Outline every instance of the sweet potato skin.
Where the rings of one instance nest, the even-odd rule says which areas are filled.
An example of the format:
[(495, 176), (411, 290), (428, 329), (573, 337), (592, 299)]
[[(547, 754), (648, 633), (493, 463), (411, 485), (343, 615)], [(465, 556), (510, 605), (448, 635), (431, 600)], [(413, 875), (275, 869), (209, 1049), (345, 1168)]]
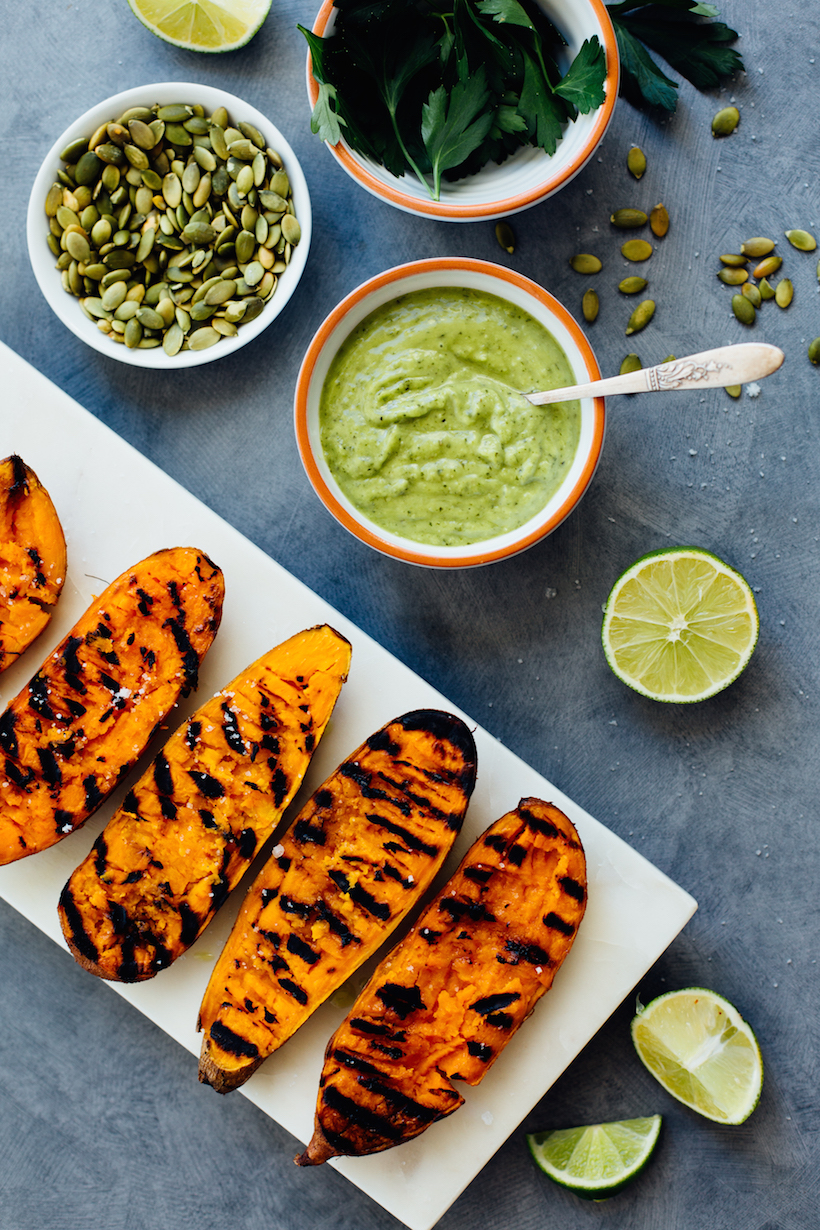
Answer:
[(199, 1026), (204, 1032), (199, 1077), (223, 1094), (240, 1086), (374, 951), (427, 890), (459, 833), (476, 778), (476, 752), (473, 737), (461, 719), (437, 710), (419, 710), (399, 716), (366, 740), (314, 793), (251, 886), (236, 923), (213, 972), (200, 1009)]
[(178, 547), (157, 552), (122, 574), (93, 603), (0, 717), (0, 750), (3, 755), (0, 801), (0, 865), (47, 848), (80, 826), (100, 805), (143, 751), (154, 731), (180, 698), (197, 686), (199, 666), (219, 627), (225, 588), (221, 570), (199, 549)]
[(85, 861), (73, 872), (61, 895), (58, 912), (67, 944), (80, 965), (105, 980), (129, 982), (148, 980), (179, 957), (204, 930), (274, 828), (298, 788), (350, 668), (350, 642), (326, 625), (293, 636), (264, 655), (201, 707), (169, 739), (97, 839)]
[(526, 798), (485, 832), (468, 852), (457, 872), (399, 945), (385, 958), (328, 1045), (321, 1079), (313, 1139), (296, 1164), (313, 1166), (340, 1154), (360, 1156), (389, 1148), (422, 1133), (431, 1123), (452, 1113), (464, 1100), (451, 1083), (457, 1079), (476, 1085), (551, 984), (573, 941), (587, 902), (584, 852), (574, 827), (558, 808), (535, 798)]
[(66, 544), (60, 520), (49, 494), (32, 469), (16, 454), (0, 460), (0, 672), (12, 665), (48, 624), (63, 587), (67, 567)]

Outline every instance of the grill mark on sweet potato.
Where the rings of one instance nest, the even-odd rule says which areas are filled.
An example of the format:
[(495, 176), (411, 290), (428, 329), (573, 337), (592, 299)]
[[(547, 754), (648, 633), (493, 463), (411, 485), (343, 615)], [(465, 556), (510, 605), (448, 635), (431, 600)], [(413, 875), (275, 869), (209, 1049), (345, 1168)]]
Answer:
[[(86, 859), (68, 881), (98, 955), (85, 965), (102, 978), (139, 982), (171, 964), (200, 934), (244, 873), (260, 843), (268, 837), (301, 782), (309, 760), (303, 726), (323, 732), (348, 670), (350, 643), (325, 625), (296, 635), (267, 653), (197, 711), (170, 738), (104, 830), (108, 854), (103, 864)], [(264, 707), (280, 728), (278, 757), (253, 760), (253, 747), (260, 739), (259, 714)], [(130, 922), (122, 935), (112, 924), (113, 905), (123, 908)]]
[[(377, 731), (314, 793), (251, 888), (232, 933), (214, 971), (200, 1011), (200, 1026), (205, 1032), (199, 1077), (224, 1092), (244, 1082), (258, 1064), (238, 1061), (219, 1047), (211, 1027), (216, 1020), (252, 1039), (262, 1059), (280, 1046), (321, 1002), (365, 959), (426, 889), (450, 847), (475, 782), (475, 747), (461, 719), (431, 711), (415, 711)], [(284, 936), (286, 952), (310, 957), (304, 968), (277, 979), (272, 974), (270, 935)], [(272, 1023), (259, 1011), (250, 1016), (243, 1007), (247, 997), (270, 1010)], [(469, 764), (465, 765), (462, 748), (471, 749)], [(294, 980), (303, 997), (294, 999)], [(384, 841), (389, 835), (402, 841)]]
[[(321, 1079), (313, 1140), (296, 1162), (305, 1165), (318, 1164), (339, 1153), (362, 1155), (386, 1149), (423, 1131), (429, 1122), (452, 1113), (463, 1100), (451, 1082), (478, 1083), (508, 1040), (550, 986), (572, 943), (585, 908), (585, 866), (582, 848), (571, 822), (555, 807), (536, 799), (525, 799), (474, 843), (455, 875), (402, 941), (384, 959), (329, 1044)], [(377, 1068), (378, 1074), (358, 1075), (356, 1060)], [(402, 1030), (401, 1046), (391, 1048), (391, 1032), (398, 1024)]]

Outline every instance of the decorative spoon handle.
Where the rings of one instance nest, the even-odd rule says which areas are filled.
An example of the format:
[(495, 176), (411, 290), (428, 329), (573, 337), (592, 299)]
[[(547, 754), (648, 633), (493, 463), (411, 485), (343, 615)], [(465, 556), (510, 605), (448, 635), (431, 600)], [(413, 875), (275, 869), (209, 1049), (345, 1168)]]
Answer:
[(524, 395), (534, 404), (541, 405), (587, 397), (658, 391), (702, 389), (744, 384), (760, 379), (776, 371), (783, 364), (784, 354), (778, 347), (763, 343), (743, 343), (719, 348), (583, 385)]

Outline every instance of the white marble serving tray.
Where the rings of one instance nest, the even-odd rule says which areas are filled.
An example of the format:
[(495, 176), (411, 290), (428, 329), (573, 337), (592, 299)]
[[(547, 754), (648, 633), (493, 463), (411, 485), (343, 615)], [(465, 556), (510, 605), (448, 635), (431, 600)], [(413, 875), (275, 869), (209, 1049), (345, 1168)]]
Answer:
[[(394, 716), (423, 705), (455, 710), (447, 700), (0, 342), (0, 375), (4, 393), (0, 419), (0, 456), (19, 453), (50, 491), (67, 535), (69, 564), (66, 586), (51, 626), (18, 664), (0, 676), (0, 706), (19, 691), (97, 593), (130, 565), (165, 546), (192, 545), (210, 555), (225, 572), (227, 593), (220, 633), (202, 668), (199, 692), (175, 713), (172, 726), (270, 647), (304, 627), (327, 621), (350, 639), (353, 649), (351, 672), (296, 806), (366, 737)], [(410, 1143), (368, 1158), (332, 1162), (349, 1180), (413, 1230), (429, 1230), (662, 953), (697, 908), (694, 899), (481, 728), (477, 726), (478, 785), (448, 868), (452, 870), (477, 835), (526, 795), (539, 796), (560, 806), (578, 827), (588, 858), (589, 904), (577, 940), (553, 987), (477, 1088), (461, 1087), (467, 1104)], [(302, 1142), (309, 1141), (324, 1047), (345, 1009), (328, 1002), (240, 1091)], [(241, 886), (210, 928), (181, 960), (148, 983), (110, 986), (195, 1055), (201, 1048), (195, 1025), (200, 1000), (214, 962), (238, 908)], [(88, 850), (124, 792), (124, 785), (88, 824), (51, 849), (0, 869), (0, 895), (64, 948), (55, 906), (63, 883)], [(92, 977), (78, 967), (76, 978)]]

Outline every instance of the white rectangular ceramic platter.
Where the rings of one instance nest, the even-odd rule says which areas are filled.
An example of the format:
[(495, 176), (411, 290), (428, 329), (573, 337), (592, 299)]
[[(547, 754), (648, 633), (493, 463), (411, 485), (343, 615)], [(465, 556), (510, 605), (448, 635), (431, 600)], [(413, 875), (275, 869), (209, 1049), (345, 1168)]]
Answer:
[[(353, 649), (351, 672), (295, 807), (365, 738), (391, 718), (418, 707), (454, 708), (447, 700), (1, 343), (0, 376), (4, 393), (0, 419), (0, 458), (16, 452), (33, 468), (52, 496), (66, 532), (69, 560), (67, 582), (51, 626), (22, 660), (0, 677), (0, 705), (4, 706), (22, 687), (103, 587), (133, 564), (161, 547), (184, 545), (200, 548), (223, 568), (227, 585), (221, 630), (202, 667), (199, 692), (174, 713), (173, 726), (269, 648), (303, 628), (327, 621), (350, 639)], [(693, 898), (478, 726), (478, 784), (448, 869), (452, 871), (474, 838), (527, 794), (557, 803), (575, 823), (587, 852), (589, 881), (588, 908), (576, 942), (553, 987), (477, 1088), (463, 1088), (467, 1104), (412, 1142), (368, 1158), (334, 1160), (338, 1171), (413, 1230), (429, 1230), (672, 941), (696, 908)], [(345, 1010), (332, 1002), (325, 1005), (282, 1050), (270, 1058), (240, 1091), (302, 1142), (309, 1141), (324, 1048)], [(201, 1042), (195, 1026), (201, 995), (239, 904), (241, 888), (186, 956), (148, 983), (110, 986), (197, 1056)], [(55, 909), (60, 890), (122, 798), (125, 784), (87, 825), (50, 849), (0, 869), (0, 895), (65, 948)], [(77, 967), (76, 978), (93, 977)]]

